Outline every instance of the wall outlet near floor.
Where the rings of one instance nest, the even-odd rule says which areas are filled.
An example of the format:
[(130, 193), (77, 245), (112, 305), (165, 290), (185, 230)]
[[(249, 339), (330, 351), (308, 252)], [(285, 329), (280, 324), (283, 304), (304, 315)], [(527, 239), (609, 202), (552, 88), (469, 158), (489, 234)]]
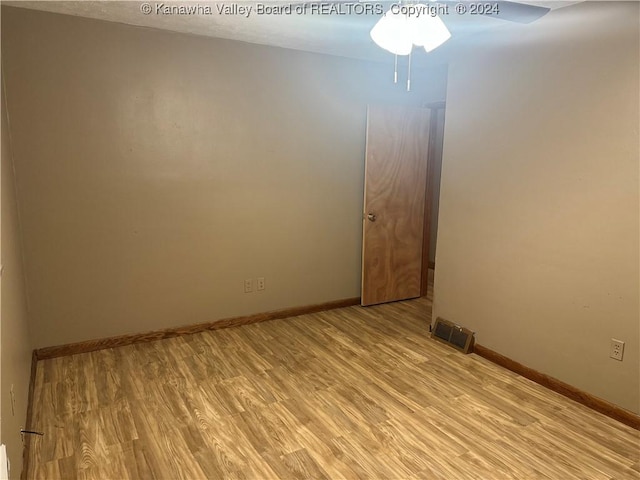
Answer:
[(256, 281), (256, 289), (259, 291), (265, 290), (265, 278), (263, 277), (258, 277)]
[(244, 282), (244, 293), (251, 293), (253, 290), (253, 283), (252, 279), (245, 279)]
[(622, 361), (623, 359), (624, 346), (624, 342), (613, 338), (612, 337), (610, 347), (610, 357), (617, 360)]

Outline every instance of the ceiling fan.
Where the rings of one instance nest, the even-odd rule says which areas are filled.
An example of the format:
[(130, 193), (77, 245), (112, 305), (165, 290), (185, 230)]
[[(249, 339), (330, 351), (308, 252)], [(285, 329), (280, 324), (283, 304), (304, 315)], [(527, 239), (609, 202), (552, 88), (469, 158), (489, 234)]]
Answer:
[(527, 24), (539, 19), (550, 11), (548, 7), (512, 1), (474, 0), (400, 0), (392, 1), (358, 0), (328, 0), (322, 1), (304, 2), (307, 6), (316, 7), (316, 13), (322, 13), (323, 9), (328, 13), (351, 14), (368, 16), (372, 15), (381, 16), (371, 30), (371, 37), (378, 46), (397, 55), (409, 55), (413, 45), (425, 47), (426, 52), (430, 52), (452, 36), (442, 18), (450, 15), (463, 16), (487, 16), (506, 21)]
[(306, 3), (320, 11), (321, 7), (337, 9), (343, 13), (375, 15), (381, 17), (370, 31), (371, 38), (380, 47), (395, 55), (395, 63), (394, 82), (397, 83), (397, 56), (409, 56), (409, 72), (406, 91), (410, 91), (410, 76), (411, 54), (414, 46), (423, 47), (428, 54), (451, 38), (451, 34), (442, 18), (451, 15), (489, 16), (506, 21), (526, 24), (534, 22), (548, 13), (552, 8), (513, 1), (474, 0), (407, 0), (375, 2), (374, 0), (326, 0)]

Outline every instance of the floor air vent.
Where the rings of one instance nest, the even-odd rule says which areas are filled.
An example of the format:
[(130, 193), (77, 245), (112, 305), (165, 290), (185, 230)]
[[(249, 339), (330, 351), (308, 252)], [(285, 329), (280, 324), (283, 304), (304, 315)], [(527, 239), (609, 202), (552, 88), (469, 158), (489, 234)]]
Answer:
[(453, 323), (438, 317), (431, 334), (431, 337), (441, 342), (451, 346), (465, 353), (469, 353), (473, 347), (474, 333), (467, 329), (459, 326)]

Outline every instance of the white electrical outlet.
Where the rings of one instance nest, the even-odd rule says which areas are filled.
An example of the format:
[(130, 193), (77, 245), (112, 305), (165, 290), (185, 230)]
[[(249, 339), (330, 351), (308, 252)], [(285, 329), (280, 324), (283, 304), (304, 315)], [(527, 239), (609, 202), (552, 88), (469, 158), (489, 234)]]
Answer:
[(257, 287), (256, 287), (258, 291), (265, 290), (265, 278), (263, 277), (258, 277), (257, 280), (257, 284), (256, 282)]
[(622, 361), (623, 357), (624, 347), (624, 342), (613, 338), (612, 337), (610, 347), (610, 357), (617, 360)]
[(248, 279), (244, 280), (244, 292), (247, 293), (251, 293), (253, 290), (253, 283), (252, 279)]

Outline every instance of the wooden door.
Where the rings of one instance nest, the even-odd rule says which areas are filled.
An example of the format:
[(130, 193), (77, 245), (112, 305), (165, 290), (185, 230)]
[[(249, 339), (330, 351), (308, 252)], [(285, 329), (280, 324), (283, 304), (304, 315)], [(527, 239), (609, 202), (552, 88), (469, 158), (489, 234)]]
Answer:
[(421, 296), (425, 201), (429, 140), (430, 111), (425, 108), (391, 107), (372, 107), (368, 108), (363, 228), (362, 290), (361, 304), (365, 306)]

